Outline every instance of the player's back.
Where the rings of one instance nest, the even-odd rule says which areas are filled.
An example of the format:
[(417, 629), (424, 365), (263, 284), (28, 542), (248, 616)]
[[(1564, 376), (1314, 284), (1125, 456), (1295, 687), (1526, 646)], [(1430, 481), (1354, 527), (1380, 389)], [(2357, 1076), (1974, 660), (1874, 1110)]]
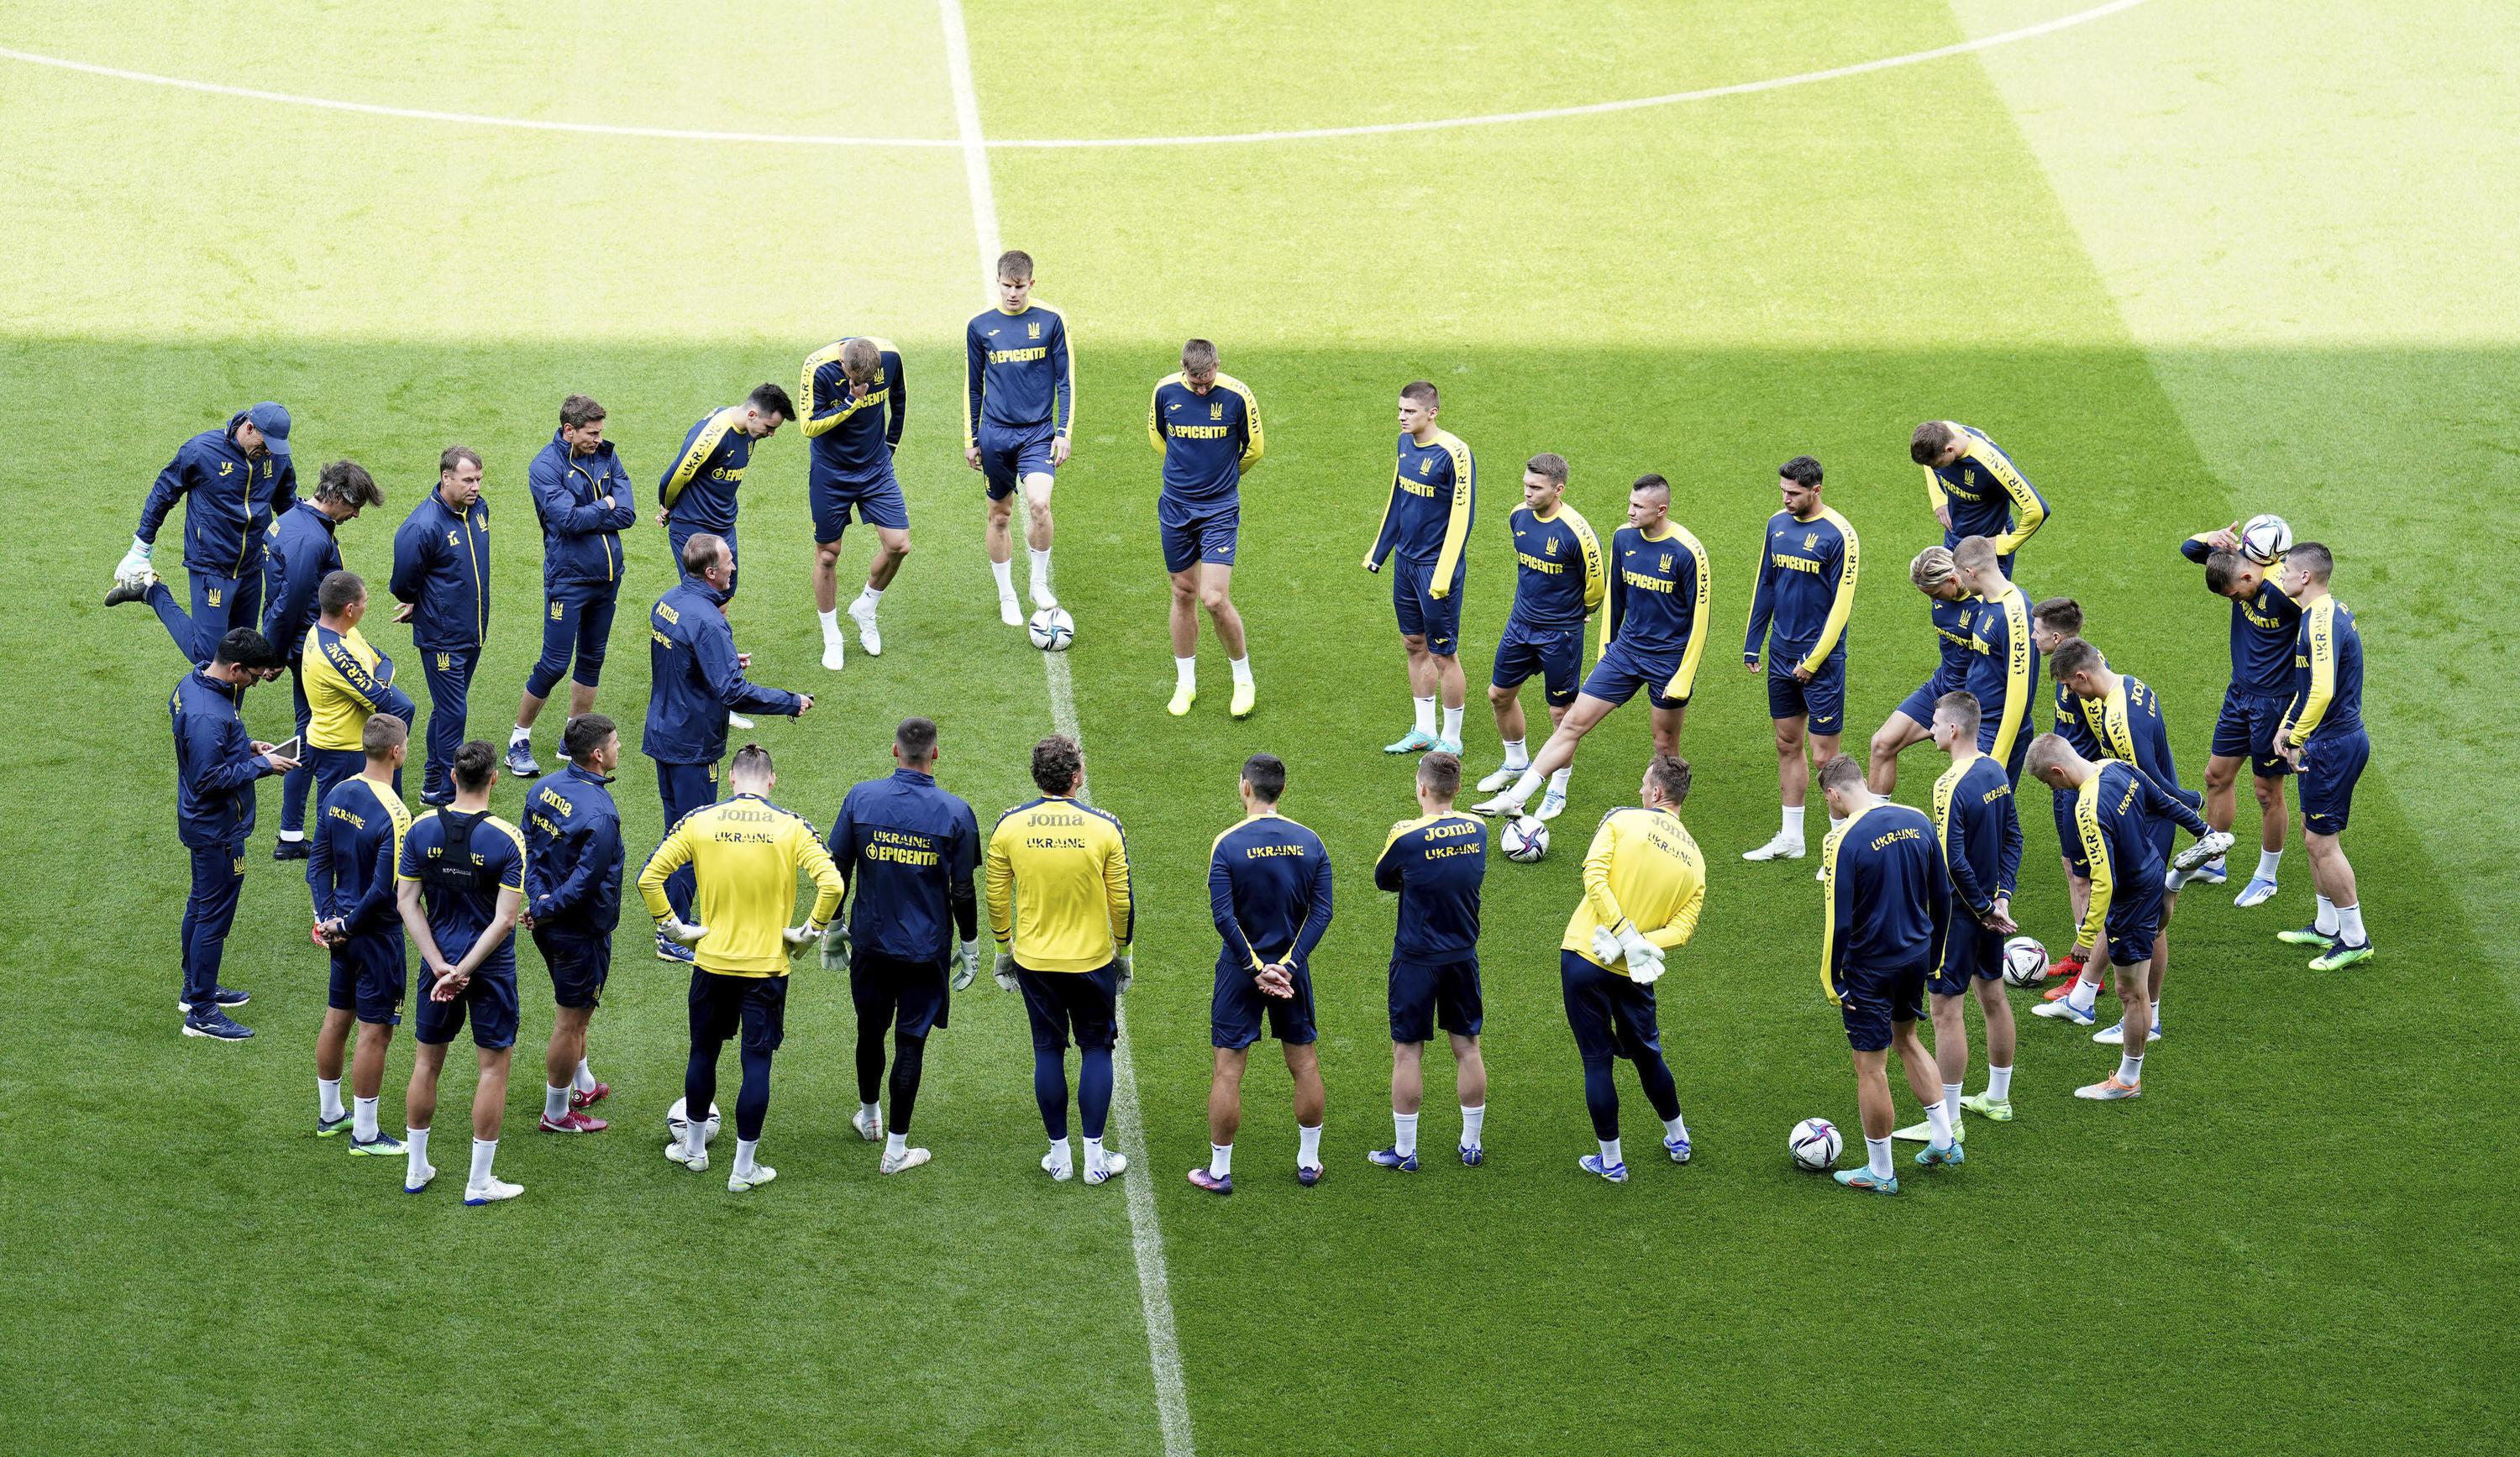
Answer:
[(2143, 778), (2135, 766), (2112, 758), (2096, 763), (2094, 774), (2078, 793), (2092, 815), (2105, 843), (2116, 904), (2129, 905), (2158, 899), (2167, 865), (2164, 850), (2169, 840), (2159, 832), (2158, 817), (2147, 803)]
[(2096, 728), (2102, 754), (2137, 767), (2160, 787), (2194, 802), (2179, 782), (2163, 710), (2158, 696), (2147, 684), (2131, 675), (2119, 675), (2116, 685), (2096, 705)]
[(1851, 905), (1853, 914), (1843, 933), (1842, 954), (1845, 964), (1879, 970), (1900, 969), (1926, 959), (1933, 944), (1937, 894), (1948, 896), (1946, 878), (1936, 873), (1940, 854), (1938, 830), (1919, 810), (1882, 801), (1860, 811), (1831, 833), (1823, 852), (1823, 881), (1833, 920), (1838, 918), (1838, 908)]
[(398, 848), (412, 818), (406, 805), (389, 787), (356, 773), (335, 785), (320, 804), (313, 833), (323, 854), (310, 856), (309, 876), (319, 909), (330, 905), (336, 913), (346, 914), (367, 894), (381, 872), (389, 881), (396, 871), (392, 851)]
[(987, 890), (993, 926), (1006, 916), (1015, 955), (1021, 966), (1033, 971), (1093, 971), (1103, 967), (1134, 933), (1134, 894), (1121, 825), (1109, 813), (1062, 796), (1044, 796), (1009, 811), (994, 827), (987, 848)]
[(1327, 888), (1328, 852), (1319, 836), (1305, 825), (1278, 814), (1250, 817), (1219, 834), (1211, 851), (1211, 896), (1213, 904), (1221, 874), (1229, 911), (1254, 951), (1267, 961), (1291, 946), (1322, 901)]
[[(428, 923), (443, 956), (451, 963), (463, 958), (494, 921), (502, 890), (522, 893), (525, 853), (521, 832), (513, 824), (487, 812), (463, 814), (441, 808), (415, 819), (406, 834), (398, 879), (419, 882)], [(483, 970), (514, 972), (514, 937), (508, 935), (482, 964)]]
[(1933, 817), (1947, 861), (1956, 840), (1962, 848), (1974, 880), (1990, 896), (2004, 888), (2000, 885), (2005, 818), (2013, 815), (2013, 788), (2001, 761), (1981, 753), (1946, 770), (1933, 786)]
[(1585, 893), (1559, 945), (1598, 963), (1592, 945), (1593, 932), (1615, 923), (1606, 912), (1596, 885), (1625, 918), (1641, 928), (1682, 927), (1682, 944), (1691, 935), (1704, 898), (1704, 856), (1677, 813), (1670, 809), (1630, 806), (1610, 810), (1600, 821), (1584, 861)]
[(1379, 888), (1399, 893), (1393, 959), (1424, 965), (1476, 964), (1487, 840), (1486, 822), (1476, 817), (1451, 811), (1395, 823), (1376, 861), (1375, 882)]
[(976, 819), (968, 805), (918, 771), (896, 770), (891, 775), (855, 784), (844, 797), (827, 845), (854, 891), (849, 927), (861, 946), (903, 960), (922, 960), (945, 955), (951, 949), (952, 886), (958, 879), (967, 884), (978, 858)]
[(2353, 612), (2332, 596), (2320, 596), (2304, 610), (2297, 642), (2295, 673), (2299, 706), (2294, 716), (2298, 722), (2320, 692), (2326, 695), (2308, 740), (2312, 742), (2345, 737), (2363, 728), (2362, 706), (2363, 672), (2363, 650)]

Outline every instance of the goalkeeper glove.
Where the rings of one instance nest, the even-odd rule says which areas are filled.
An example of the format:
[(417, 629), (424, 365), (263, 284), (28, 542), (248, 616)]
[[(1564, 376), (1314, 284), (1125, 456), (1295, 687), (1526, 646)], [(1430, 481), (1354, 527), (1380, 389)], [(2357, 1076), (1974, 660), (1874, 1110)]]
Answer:
[(800, 953), (809, 946), (818, 943), (824, 932), (823, 926), (808, 923), (803, 925), (786, 928), (783, 932), (783, 937), (790, 956)]
[(130, 548), (115, 568), (115, 580), (126, 581), (143, 576), (152, 569), (153, 545), (141, 540), (135, 534)]
[(696, 947), (706, 935), (705, 926), (684, 922), (675, 915), (669, 914), (660, 921), (660, 928), (669, 940), (686, 947)]
[(1619, 937), (1621, 952), (1633, 980), (1647, 984), (1662, 973), (1663, 950), (1632, 927)]
[(1129, 948), (1123, 946), (1117, 949), (1113, 964), (1117, 971), (1115, 994), (1127, 993), (1133, 981), (1133, 953)]
[(845, 920), (836, 919), (822, 933), (821, 961), (825, 970), (842, 970), (848, 965), (853, 949), (852, 939)]
[(1615, 963), (1621, 960), (1623, 953), (1618, 938), (1614, 932), (1605, 926), (1597, 928), (1592, 937), (1592, 949), (1595, 959), (1605, 965)]
[(1001, 944), (996, 950), (993, 967), (994, 979), (1002, 991), (1013, 992), (1019, 989), (1014, 974), (1014, 962), (1010, 949), (1005, 944)]
[(978, 940), (962, 942), (956, 953), (956, 967), (950, 984), (952, 992), (960, 992), (968, 988), (976, 977), (979, 961)]

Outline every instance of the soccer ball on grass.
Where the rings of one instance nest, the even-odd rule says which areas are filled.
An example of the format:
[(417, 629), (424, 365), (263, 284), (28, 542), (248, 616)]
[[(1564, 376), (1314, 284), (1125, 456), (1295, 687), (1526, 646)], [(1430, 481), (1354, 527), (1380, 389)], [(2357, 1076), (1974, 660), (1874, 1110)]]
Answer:
[(1511, 819), (1503, 828), (1499, 836), (1500, 846), (1508, 859), (1517, 862), (1528, 863), (1539, 861), (1545, 857), (1549, 846), (1549, 830), (1547, 824), (1535, 817), (1525, 815)]
[[(679, 1142), (686, 1138), (689, 1124), (686, 1099), (677, 1096), (668, 1111), (667, 1124), (670, 1136)], [(703, 1128), (703, 1143), (713, 1141), (722, 1127), (722, 1119), (719, 1107), (713, 1101), (709, 1106)]]
[(1042, 651), (1067, 651), (1075, 636), (1075, 626), (1072, 617), (1065, 609), (1054, 606), (1040, 609), (1029, 620), (1028, 630), (1031, 642)]
[(1826, 1119), (1809, 1118), (1795, 1125), (1789, 1135), (1789, 1155), (1796, 1166), (1806, 1171), (1821, 1172), (1833, 1169), (1843, 1149), (1841, 1134)]
[(2006, 983), (2017, 988), (2034, 988), (2046, 980), (2048, 954), (2044, 946), (2033, 937), (2022, 935), (2007, 940), (2002, 950), (2002, 975)]

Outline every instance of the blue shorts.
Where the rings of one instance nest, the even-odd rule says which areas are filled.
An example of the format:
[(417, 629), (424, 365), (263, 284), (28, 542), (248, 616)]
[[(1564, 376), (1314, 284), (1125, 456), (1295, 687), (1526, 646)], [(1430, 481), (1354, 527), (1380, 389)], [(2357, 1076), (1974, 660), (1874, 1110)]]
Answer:
[(1561, 989), (1567, 1019), (1582, 1060), (1589, 1064), (1624, 1057), (1637, 1062), (1660, 1058), (1656, 998), (1652, 988), (1595, 964), (1574, 950), (1561, 949)]
[(1972, 980), (2001, 980), (2003, 938), (1975, 919), (1955, 895), (1947, 933), (1944, 961), (1928, 975), (1928, 990), (1935, 995), (1958, 995), (1966, 993)]
[[(1220, 965), (1215, 974), (1211, 1005), (1211, 1042), (1216, 1048), (1245, 1049), (1259, 1038), (1264, 1019), (1270, 1036), (1284, 1044), (1308, 1044), (1317, 1041), (1314, 995), (1308, 968), (1298, 963), (1292, 969), (1292, 997), (1272, 997), (1259, 990), (1251, 973), (1238, 966)], [(1262, 960), (1273, 961), (1279, 958), (1263, 953)]]
[(1392, 596), (1399, 632), (1404, 636), (1423, 636), (1427, 651), (1440, 658), (1458, 655), (1458, 634), (1462, 593), (1466, 575), (1466, 559), (1458, 563), (1446, 596), (1440, 599), (1432, 596), (1433, 563), (1417, 563), (1396, 554), (1391, 558)]
[(1424, 965), (1395, 959), (1390, 965), (1388, 1002), (1391, 1037), (1395, 1043), (1428, 1042), (1436, 1026), (1450, 1035), (1477, 1038), (1483, 1025), (1483, 994), (1476, 959), (1441, 965)]
[(853, 955), (850, 968), (850, 994), (861, 1026), (895, 1026), (903, 1037), (923, 1038), (949, 1024), (949, 985), (945, 961), (919, 962), (897, 959), (876, 951), (860, 950)]
[(1055, 475), (1051, 455), (1057, 428), (1048, 421), (1020, 428), (981, 424), (975, 435), (989, 501), (1003, 500), (1015, 492), (1022, 477), (1035, 474)]
[(2242, 690), (2236, 684), (2228, 686), (2211, 738), (2210, 752), (2214, 757), (2249, 759), (2253, 776), (2266, 780), (2291, 774), (2291, 767), (2275, 750), (2273, 735), (2289, 709), (2289, 696), (2259, 694)]
[[(691, 536), (704, 533), (717, 535), (725, 542), (731, 553), (738, 552), (738, 533), (734, 525), (716, 530), (675, 520), (669, 522), (668, 531), (672, 569), (679, 574), (683, 547)], [(735, 593), (737, 576), (740, 576), (741, 557), (738, 553), (735, 574), (730, 576), (727, 593), (730, 599)]]
[(2339, 835), (2347, 826), (2354, 787), (2368, 762), (2370, 747), (2366, 731), (2360, 728), (2339, 737), (2315, 738), (2305, 747), (2299, 795), (2305, 833)]
[(2145, 965), (2150, 961), (2161, 923), (2162, 908), (2161, 896), (2157, 891), (2144, 905), (2121, 913), (2119, 906), (2113, 905), (2103, 931), (2107, 941), (2106, 953), (2110, 964), (2119, 967)]
[(1218, 503), (1196, 504), (1176, 503), (1167, 495), (1158, 499), (1157, 517), (1166, 570), (1177, 574), (1203, 562), (1230, 567), (1235, 564), (1238, 540), (1239, 507), (1238, 498)]
[(2072, 791), (2052, 791), (2051, 796), (2051, 810), (2060, 850), (2076, 878), (2089, 879), (2089, 865), (2074, 819), (2074, 811), (2077, 795)]
[(1843, 732), (1846, 653), (1841, 643), (1807, 684), (1796, 681), (1789, 666), (1779, 667), (1772, 652), (1767, 682), (1771, 720), (1805, 718), (1807, 734), (1834, 736)]
[(568, 582), (546, 584), (541, 655), (528, 677), (525, 691), (537, 698), (548, 698), (575, 660), (574, 682), (589, 687), (599, 686), (617, 603), (618, 583)]
[(1555, 707), (1572, 704), (1581, 684), (1584, 633), (1582, 626), (1534, 627), (1509, 619), (1496, 647), (1491, 682), (1498, 688), (1514, 689), (1536, 675), (1543, 678), (1546, 702)]
[(819, 544), (837, 543), (854, 516), (879, 528), (907, 531), (909, 524), (904, 494), (888, 464), (879, 479), (866, 482), (849, 482), (809, 474), (809, 498), (815, 541)]
[(1910, 1023), (1923, 1018), (1928, 967), (1921, 961), (1896, 970), (1880, 971), (1850, 967), (1838, 978), (1837, 991), (1840, 997), (1842, 1020), (1851, 1048), (1856, 1051), (1882, 1051), (1890, 1047), (1894, 1023)]
[(745, 1052), (774, 1053), (784, 1041), (784, 1019), (789, 980), (788, 976), (734, 976), (695, 967), (688, 999), (690, 1037), (695, 1047), (716, 1048), (732, 1038), (741, 1038), (740, 1045)]
[(1678, 672), (1685, 649), (1661, 654), (1633, 651), (1615, 640), (1584, 679), (1582, 694), (1603, 700), (1614, 706), (1623, 705), (1641, 688), (1646, 690), (1651, 707), (1666, 710), (1685, 707), (1688, 699), (1666, 697), (1663, 690)]
[(537, 925), (531, 936), (551, 974), (556, 1006), (573, 1008), (597, 1008), (610, 968), (611, 947), (609, 935), (547, 930)]
[(476, 971), (463, 993), (445, 1003), (430, 999), (425, 988), (415, 1003), (415, 1041), (432, 1045), (450, 1043), (470, 1019), (475, 1046), (489, 1051), (510, 1048), (516, 1040), (519, 1017), (519, 993), (513, 964), (499, 970), (486, 966)]
[[(1939, 670), (1904, 699), (1895, 712), (1906, 717), (1920, 727), (1931, 729), (1936, 703), (1945, 694), (1960, 687), (1961, 684), (1947, 677)], [(1982, 731), (1981, 737), (1991, 741), (1991, 735)], [(2027, 735), (2017, 735), (2026, 743)]]
[(331, 952), (328, 1007), (353, 1011), (357, 1022), (390, 1026), (400, 1023), (399, 1008), (407, 989), (404, 936), (398, 931), (355, 937)]
[(1081, 1048), (1110, 1048), (1116, 1043), (1117, 971), (1111, 964), (1092, 972), (1034, 972), (1017, 965), (1015, 973), (1030, 1022), (1034, 1048), (1038, 1051), (1063, 1051), (1072, 1041)]

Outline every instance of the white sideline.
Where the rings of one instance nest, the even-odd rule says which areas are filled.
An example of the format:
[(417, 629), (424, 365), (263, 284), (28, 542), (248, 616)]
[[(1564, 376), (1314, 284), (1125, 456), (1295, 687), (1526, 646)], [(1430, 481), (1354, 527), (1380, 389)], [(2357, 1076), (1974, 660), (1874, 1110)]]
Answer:
[[(1113, 1059), (1112, 1144), (1130, 1159), (1132, 1171), (1122, 1176), (1163, 1450), (1167, 1457), (1192, 1457), (1195, 1450), (1185, 1389), (1166, 1261), (1151, 1182), (1157, 1175), (1145, 1144), (1124, 1007), (1119, 1014)], [(966, 26), (959, 0), (937, 0), (984, 288), (993, 285), (1001, 243), (986, 142), (979, 118)], [(1043, 652), (1054, 728), (1082, 746), (1068, 657), (1060, 652)]]
[[(1176, 136), (1095, 138), (912, 138), (748, 132), (549, 120), (359, 103), (163, 75), (2, 47), (0, 59), (132, 82), (269, 103), (407, 119), (499, 128), (663, 140), (821, 147), (981, 150), (1134, 149), (1280, 143), (1434, 131), (1565, 118), (1664, 107), (1774, 91), (1887, 70), (1982, 51), (2050, 34), (2137, 8), (2148, 0), (2112, 0), (2045, 22), (1926, 50), (1782, 76), (1646, 97), (1482, 115), (1301, 129)], [(956, 85), (968, 88), (968, 65)]]

